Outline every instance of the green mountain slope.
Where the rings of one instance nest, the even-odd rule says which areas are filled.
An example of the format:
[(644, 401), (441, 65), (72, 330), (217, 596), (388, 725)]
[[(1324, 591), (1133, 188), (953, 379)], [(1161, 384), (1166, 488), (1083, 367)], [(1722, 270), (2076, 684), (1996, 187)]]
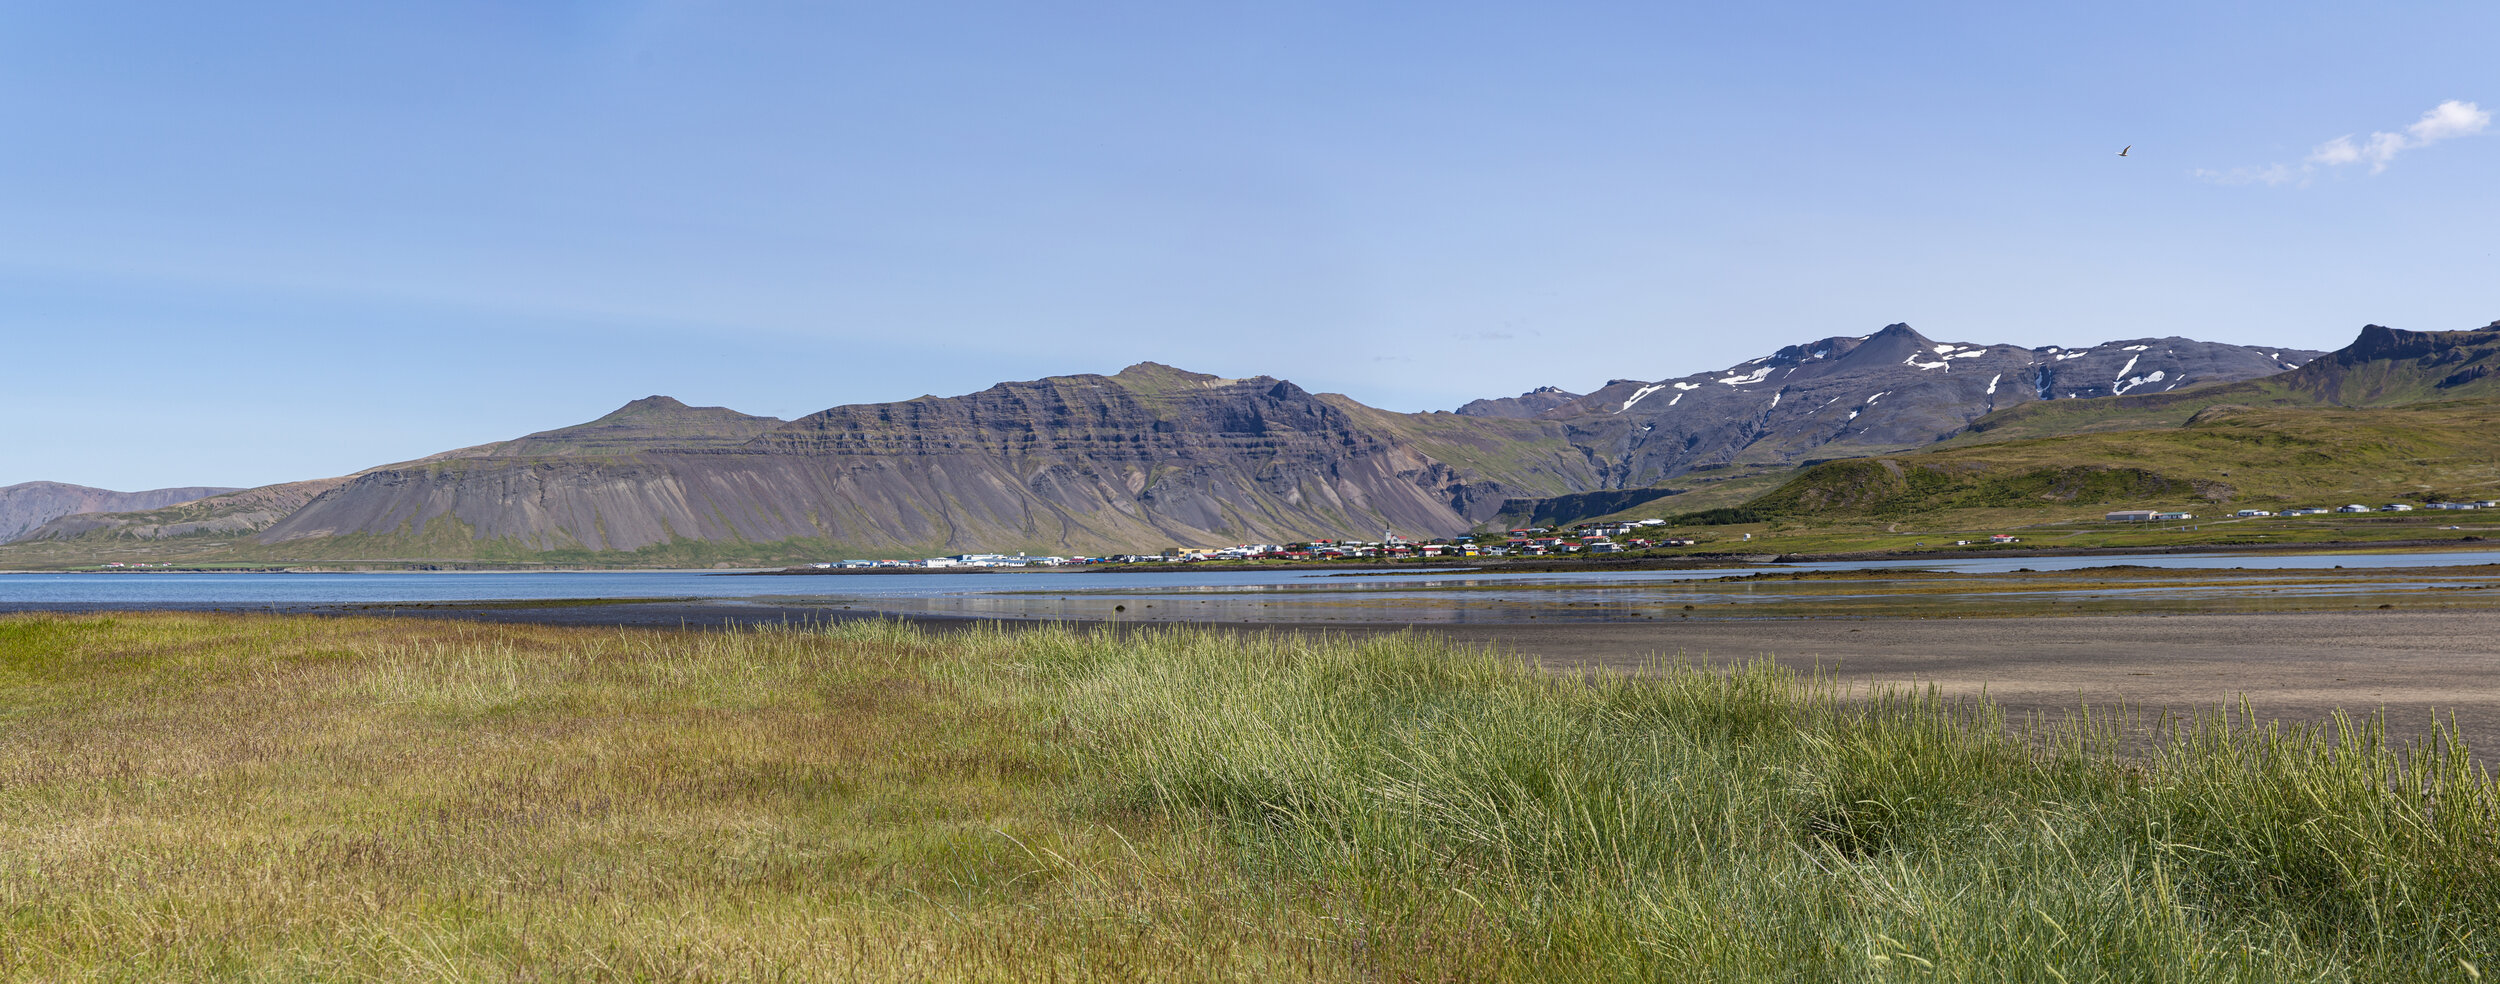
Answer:
[(2500, 498), (2500, 400), (2475, 398), (2393, 407), (2211, 406), (2179, 426), (1984, 443), (1912, 454), (1840, 460), (1807, 467), (1782, 485), (1748, 502), (1729, 518), (1821, 522), (1937, 516), (1967, 510), (2023, 510), (2048, 520), (2086, 518), (2118, 506), (2207, 510), (2220, 505), (2271, 509), (2396, 501)]
[(2395, 406), (2432, 401), (2500, 397), (2500, 325), (2472, 331), (2415, 332), (2370, 325), (2349, 346), (2274, 376), (2154, 394), (2027, 403), (1981, 417), (1947, 443), (1957, 445), (2094, 432), (2180, 426), (2200, 411), (2219, 405), (2278, 406)]

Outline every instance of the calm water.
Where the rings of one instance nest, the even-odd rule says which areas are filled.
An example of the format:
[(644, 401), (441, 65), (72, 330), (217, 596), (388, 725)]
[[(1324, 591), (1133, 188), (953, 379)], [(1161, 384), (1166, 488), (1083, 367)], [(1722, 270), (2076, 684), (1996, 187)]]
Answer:
[(23, 608), (47, 605), (249, 605), (360, 604), (620, 598), (683, 599), (804, 599), (882, 609), (1047, 616), (1055, 608), (1073, 617), (1122, 599), (1197, 595), (1245, 599), (1322, 595), (1387, 600), (1386, 594), (1428, 594), (1458, 600), (1448, 589), (1581, 587), (1671, 594), (1677, 582), (1775, 570), (1918, 569), (1978, 573), (2073, 570), (2122, 564), (2174, 569), (2319, 570), (2500, 564), (2500, 550), (2294, 555), (2169, 555), (2003, 558), (1818, 563), (1707, 570), (1611, 573), (1473, 574), (1457, 577), (1406, 572), (1354, 575), (1301, 571), (1118, 574), (1077, 571), (903, 575), (727, 576), (709, 572), (352, 573), (302, 574), (89, 573), (0, 575), (0, 605)]
[[(1083, 571), (904, 575), (743, 576), (683, 571), (605, 571), (601, 572), (435, 573), (84, 573), (0, 575), (0, 605), (101, 604), (247, 605), (252, 604), (355, 604), (639, 598), (662, 599), (740, 599), (770, 596), (926, 597), (1028, 591), (1040, 586), (1092, 589), (1157, 589), (1181, 586), (1260, 586), (1311, 580), (1312, 572), (1252, 572), (1153, 574), (1087, 573)], [(1374, 580), (1323, 576), (1320, 583)], [(1400, 572), (1379, 579), (1413, 579), (1415, 574)]]

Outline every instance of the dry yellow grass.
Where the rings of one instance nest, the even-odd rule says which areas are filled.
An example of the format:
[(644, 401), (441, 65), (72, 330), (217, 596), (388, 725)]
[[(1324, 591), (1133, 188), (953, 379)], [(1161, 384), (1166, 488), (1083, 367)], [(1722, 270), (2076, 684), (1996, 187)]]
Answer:
[(2115, 759), (2090, 729), (2027, 736), (1912, 695), (1850, 700), (1767, 667), (1565, 679), (1415, 635), (1374, 639), (994, 628), (934, 636), (888, 622), (809, 630), (659, 632), (276, 616), (118, 615), (0, 617), (0, 980), (834, 981), (1551, 980), (2467, 980), (2500, 959), (2500, 792), (2458, 745), (2392, 750), (2366, 725), (2324, 735), (2209, 723), (2154, 751)]
[(146, 615), (0, 621), (0, 975), (10, 979), (779, 980), (1162, 980), (1308, 977), (1317, 953), (1281, 929), (1237, 926), (1239, 915), (1198, 890), (1208, 854), (1145, 823), (1113, 824), (1071, 811), (1066, 762), (1026, 716), (948, 685), (932, 664), (964, 655), (888, 625), (832, 632), (651, 633), (344, 619)]

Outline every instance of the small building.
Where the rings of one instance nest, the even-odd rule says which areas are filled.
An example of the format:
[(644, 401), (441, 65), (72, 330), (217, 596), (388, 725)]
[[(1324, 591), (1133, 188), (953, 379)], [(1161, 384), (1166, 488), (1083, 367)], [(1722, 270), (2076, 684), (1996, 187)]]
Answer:
[(2396, 503), (2381, 507), (2379, 511), (2394, 512), (2413, 511), (2414, 507), (2412, 505), (2403, 503)]
[(2338, 507), (2335, 511), (2338, 513), (2366, 513), (2372, 511), (2370, 506), (2362, 504), (2348, 504)]
[(2426, 508), (2434, 510), (2472, 510), (2478, 508), (2476, 503), (2454, 502), (2435, 502), (2427, 505)]
[(2256, 509), (2244, 509), (2236, 512), (2235, 516), (2241, 518), (2266, 517), (2274, 515), (2271, 511)]
[(2001, 544), (2009, 544), (2021, 542), (2019, 538), (2010, 534), (1993, 534), (1990, 538), (1990, 543)]
[(2105, 521), (2112, 522), (2148, 522), (2156, 520), (2161, 514), (2153, 510), (2122, 510), (2109, 512), (2105, 516)]
[(2154, 515), (2155, 521), (2180, 521), (2191, 520), (2195, 518), (2194, 514), (2185, 512), (2165, 512)]

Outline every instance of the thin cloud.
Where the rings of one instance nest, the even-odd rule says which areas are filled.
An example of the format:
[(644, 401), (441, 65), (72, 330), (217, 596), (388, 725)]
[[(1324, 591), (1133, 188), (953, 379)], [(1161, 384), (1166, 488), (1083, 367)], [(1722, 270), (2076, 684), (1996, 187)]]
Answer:
[(2197, 170), (2195, 176), (2223, 184), (2306, 184), (2313, 174), (2367, 162), (2370, 174), (2382, 174), (2394, 158), (2403, 153), (2457, 137), (2481, 134), (2491, 125), (2492, 113), (2471, 102), (2451, 100), (2442, 102), (2400, 132), (2374, 131), (2364, 139), (2348, 134), (2320, 143), (2299, 166), (2278, 163), (2261, 168), (2235, 168), (2227, 171)]

